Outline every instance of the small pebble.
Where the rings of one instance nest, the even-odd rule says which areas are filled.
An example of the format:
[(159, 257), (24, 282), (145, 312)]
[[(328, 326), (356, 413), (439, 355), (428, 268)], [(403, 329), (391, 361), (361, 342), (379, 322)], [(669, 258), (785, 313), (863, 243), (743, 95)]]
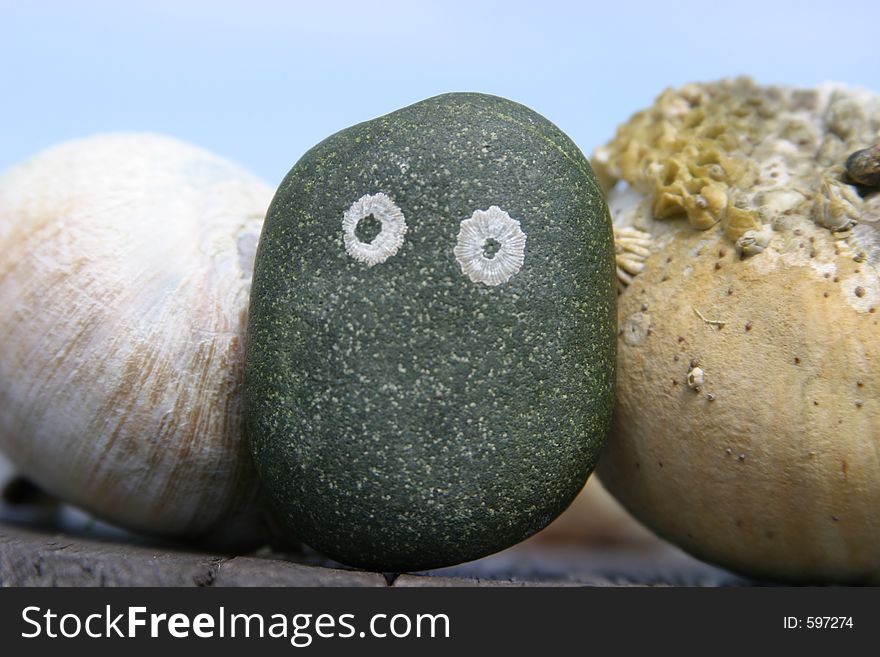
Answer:
[(853, 181), (859, 184), (872, 187), (880, 186), (880, 142), (870, 147), (856, 151), (850, 155), (846, 161), (845, 165), (847, 176)]

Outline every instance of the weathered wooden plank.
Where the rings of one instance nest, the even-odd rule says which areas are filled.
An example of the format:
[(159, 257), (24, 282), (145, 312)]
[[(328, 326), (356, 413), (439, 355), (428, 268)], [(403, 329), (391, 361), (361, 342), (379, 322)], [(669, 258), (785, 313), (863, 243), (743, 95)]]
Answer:
[(747, 585), (752, 583), (727, 572), (701, 563), (670, 547), (645, 551), (556, 548), (525, 544), (480, 561), (421, 574), (403, 574), (399, 576), (345, 569), (309, 551), (299, 555), (280, 555), (264, 551), (256, 555), (235, 556), (199, 553), (159, 546), (143, 545), (46, 532), (33, 528), (0, 523), (0, 586), (399, 586), (598, 586), (683, 585), (696, 586)]
[(52, 535), (26, 528), (0, 525), (0, 585), (5, 586), (387, 586), (386, 581), (380, 574), (305, 565), (282, 560), (247, 557), (228, 557), (97, 541), (58, 534)]

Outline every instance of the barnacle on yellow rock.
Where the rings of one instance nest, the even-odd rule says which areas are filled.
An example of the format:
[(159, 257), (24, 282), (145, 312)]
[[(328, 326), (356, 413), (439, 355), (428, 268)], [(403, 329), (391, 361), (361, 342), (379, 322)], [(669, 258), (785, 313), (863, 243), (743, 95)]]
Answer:
[(767, 246), (772, 236), (772, 230), (751, 230), (747, 231), (736, 240), (736, 246), (739, 252), (746, 257), (754, 255), (763, 251)]
[(794, 214), (810, 217), (819, 225), (834, 231), (846, 231), (857, 222), (863, 201), (845, 184), (842, 165), (847, 155), (879, 135), (855, 92), (828, 85), (812, 90), (757, 85), (746, 77), (706, 84), (692, 84), (664, 91), (651, 107), (635, 114), (607, 145), (597, 150), (592, 161), (599, 177), (610, 188), (621, 179), (648, 198), (654, 219), (685, 217), (694, 229), (706, 230), (718, 225), (728, 240), (735, 242), (751, 231), (762, 232), (767, 224), (776, 228), (779, 218)]
[(849, 230), (856, 224), (860, 213), (856, 206), (859, 202), (858, 198), (848, 185), (843, 185), (832, 179), (828, 178), (822, 180), (820, 190), (816, 192), (812, 209), (812, 219), (818, 224), (834, 232)]
[(748, 232), (754, 230), (760, 230), (762, 226), (758, 212), (754, 210), (749, 210), (731, 205), (726, 208), (725, 216), (724, 231), (727, 238), (734, 241), (738, 239)]
[(621, 289), (632, 283), (634, 277), (644, 269), (644, 262), (650, 255), (651, 235), (631, 227), (614, 228), (615, 253), (618, 283)]

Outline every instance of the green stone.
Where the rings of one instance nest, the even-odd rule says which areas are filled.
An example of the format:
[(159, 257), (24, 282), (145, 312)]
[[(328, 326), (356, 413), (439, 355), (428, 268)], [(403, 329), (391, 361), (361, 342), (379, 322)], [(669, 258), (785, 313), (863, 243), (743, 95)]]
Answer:
[(434, 97), (332, 135), (305, 154), (283, 180), (270, 207), (257, 252), (250, 309), (245, 382), (246, 421), (257, 468), (280, 525), (331, 558), (353, 566), (389, 572), (429, 569), (475, 559), (513, 545), (544, 527), (566, 508), (591, 473), (609, 429), (615, 384), (616, 308), (613, 238), (608, 211), (589, 164), (571, 140), (551, 123), (526, 107), (498, 97), (460, 92)]

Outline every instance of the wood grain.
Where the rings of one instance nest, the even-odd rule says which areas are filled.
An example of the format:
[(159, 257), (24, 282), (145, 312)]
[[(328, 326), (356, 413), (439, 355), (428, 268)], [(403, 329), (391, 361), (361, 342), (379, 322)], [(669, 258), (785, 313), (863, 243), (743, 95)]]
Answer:
[(602, 550), (571, 546), (556, 548), (528, 542), (482, 560), (426, 573), (393, 575), (352, 570), (331, 562), (308, 550), (296, 555), (281, 555), (264, 550), (251, 555), (235, 556), (194, 552), (182, 549), (97, 539), (43, 530), (32, 527), (0, 523), (0, 586), (230, 586), (315, 586), (374, 587), (453, 586), (706, 586), (749, 585), (749, 581), (699, 562), (670, 547), (654, 548), (650, 550)]

